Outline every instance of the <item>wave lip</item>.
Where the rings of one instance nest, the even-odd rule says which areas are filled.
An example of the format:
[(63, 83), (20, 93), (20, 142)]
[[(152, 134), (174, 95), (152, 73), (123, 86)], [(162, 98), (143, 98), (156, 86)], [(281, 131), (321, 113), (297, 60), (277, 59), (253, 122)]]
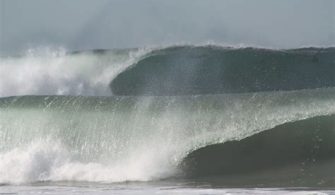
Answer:
[(121, 95), (179, 95), (233, 93), (265, 91), (288, 90), (308, 89), (335, 86), (335, 48), (308, 48), (279, 50), (256, 48), (236, 48), (213, 46), (177, 46), (152, 51), (139, 61), (121, 73), (110, 83), (110, 87), (114, 94)]

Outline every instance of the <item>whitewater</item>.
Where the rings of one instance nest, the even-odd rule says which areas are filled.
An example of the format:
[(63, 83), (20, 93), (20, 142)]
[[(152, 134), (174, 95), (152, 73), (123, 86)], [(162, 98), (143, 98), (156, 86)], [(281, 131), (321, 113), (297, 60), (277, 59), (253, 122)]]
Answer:
[[(301, 188), (300, 193), (332, 193), (324, 190), (333, 187), (335, 181), (331, 171), (334, 167), (335, 147), (335, 82), (334, 76), (335, 48), (304, 48), (285, 50), (245, 47), (226, 47), (215, 45), (192, 46), (188, 45), (158, 48), (69, 52), (62, 48), (56, 49), (45, 48), (27, 51), (23, 56), (0, 57), (0, 184), (3, 188), (0, 193), (9, 193), (18, 190), (28, 194), (41, 191), (46, 186), (53, 186), (67, 195), (80, 193), (80, 187), (89, 191), (91, 185), (95, 186), (95, 193), (104, 194), (102, 189), (121, 194), (141, 194), (144, 187), (146, 193), (155, 193), (165, 187), (164, 193), (194, 194), (199, 193), (217, 194), (228, 193), (256, 194), (269, 193), (296, 193), (288, 188)], [(267, 188), (253, 190), (249, 187)]]
[(102, 51), (72, 52), (68, 52), (63, 48), (41, 48), (37, 49), (31, 49), (21, 56), (11, 57), (3, 57), (0, 61), (0, 97), (10, 96), (31, 95), (80, 95), (101, 96), (112, 95), (108, 86), (111, 80), (126, 68), (133, 64), (151, 50), (149, 49), (135, 49), (111, 51)]

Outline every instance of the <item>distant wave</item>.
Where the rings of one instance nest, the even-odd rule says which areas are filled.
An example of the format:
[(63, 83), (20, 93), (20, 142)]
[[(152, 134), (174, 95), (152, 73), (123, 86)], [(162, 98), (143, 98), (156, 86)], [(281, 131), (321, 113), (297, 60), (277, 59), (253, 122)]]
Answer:
[(279, 50), (256, 48), (242, 48), (211, 46), (176, 46), (153, 51), (118, 75), (110, 84), (112, 90), (114, 94), (123, 95), (175, 95), (208, 94), (233, 93), (267, 91), (305, 89), (335, 86), (335, 48), (303, 48), (297, 49)]
[(182, 45), (176, 46), (153, 48), (109, 50), (99, 50), (68, 52), (63, 49), (37, 49), (27, 51), (26, 55), (14, 57), (0, 58), (0, 97), (26, 95), (73, 95), (96, 96), (125, 95), (172, 95), (213, 94), (247, 92), (303, 89), (327, 87), (335, 86), (335, 48), (306, 48), (282, 50), (246, 47), (228, 47), (212, 45)]

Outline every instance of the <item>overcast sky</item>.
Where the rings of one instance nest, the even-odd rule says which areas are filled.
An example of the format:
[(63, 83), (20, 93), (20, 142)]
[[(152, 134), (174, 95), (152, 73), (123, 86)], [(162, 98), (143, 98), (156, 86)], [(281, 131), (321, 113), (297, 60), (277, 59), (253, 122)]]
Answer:
[(22, 52), (26, 49), (41, 46), (61, 46), (71, 50), (82, 50), (104, 48), (125, 48), (175, 44), (180, 43), (199, 44), (209, 42), (224, 44), (238, 44), (280, 48), (311, 46), (335, 46), (335, 0), (329, 0), (0, 0), (0, 53), (13, 54)]

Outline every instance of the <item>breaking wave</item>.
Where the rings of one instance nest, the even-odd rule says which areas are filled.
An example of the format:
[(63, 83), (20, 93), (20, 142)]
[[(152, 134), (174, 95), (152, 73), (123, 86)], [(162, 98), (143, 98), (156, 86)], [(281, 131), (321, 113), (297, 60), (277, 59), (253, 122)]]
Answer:
[[(128, 96), (94, 97), (46, 96), (33, 96), (2, 98), (0, 102), (0, 183), (20, 183), (44, 181), (80, 181), (103, 182), (146, 181), (175, 177), (180, 178), (190, 177), (194, 178), (211, 175), (211, 170), (214, 164), (207, 161), (208, 171), (203, 173), (203, 151), (216, 144), (229, 144), (220, 150), (225, 158), (228, 150), (235, 151), (236, 158), (222, 164), (221, 170), (229, 167), (229, 172), (221, 171), (220, 175), (237, 175), (247, 169), (246, 173), (265, 168), (285, 168), (287, 163), (306, 162), (313, 157), (318, 160), (318, 154), (312, 151), (308, 154), (309, 148), (303, 149), (300, 140), (309, 144), (309, 140), (324, 139), (324, 142), (315, 141), (313, 147), (322, 146), (320, 154), (322, 160), (332, 160), (334, 148), (333, 137), (334, 133), (332, 116), (335, 112), (335, 90), (331, 88), (282, 92), (271, 92), (217, 95), (185, 96), (150, 96), (134, 97)], [(257, 155), (271, 151), (271, 140), (279, 140), (283, 134), (288, 138), (286, 142), (293, 144), (287, 149), (298, 148), (291, 153), (283, 149), (287, 153), (274, 152), (273, 156), (278, 155), (277, 163), (271, 164), (266, 155)], [(230, 142), (239, 143), (255, 150), (256, 163), (264, 162), (264, 166), (256, 167), (243, 163), (240, 168), (230, 169), (229, 162), (246, 161), (252, 154), (229, 145)], [(268, 140), (267, 150), (258, 144), (248, 140), (266, 133), (271, 135), (260, 140)], [(197, 161), (201, 166), (192, 166), (187, 159), (196, 159), (197, 153), (201, 154)], [(312, 119), (312, 117), (330, 116), (327, 120)], [(270, 178), (276, 178), (276, 175), (271, 175), (260, 181), (266, 182)], [(298, 127), (298, 133), (289, 130)], [(325, 157), (322, 151), (330, 152)], [(288, 154), (284, 159), (279, 157)], [(320, 127), (318, 131), (312, 127)], [(294, 177), (288, 176), (288, 181)], [(291, 128), (290, 123), (295, 124)]]
[(235, 48), (212, 46), (201, 46), (197, 47), (189, 46), (177, 46), (153, 51), (144, 58), (128, 68), (117, 76), (110, 84), (112, 90), (114, 94), (123, 95), (183, 95), (206, 94), (235, 93), (284, 90), (311, 89), (316, 88), (335, 86), (335, 48), (307, 48), (283, 50), (278, 50), (255, 48)]
[(46, 181), (77, 181), (100, 182), (149, 181), (164, 179), (181, 179), (218, 182), (228, 186), (334, 186), (335, 181), (331, 171), (334, 167), (335, 142), (335, 78), (335, 48), (311, 48), (284, 50), (276, 50), (253, 48), (234, 48), (214, 46), (175, 46), (166, 48), (150, 49), (104, 50), (71, 53), (61, 50), (28, 51), (26, 56), (0, 58), (0, 184), (27, 183)]
[(111, 80), (118, 74), (141, 58), (145, 53), (149, 52), (149, 49), (138, 49), (120, 50), (102, 51), (74, 52), (70, 53), (63, 49), (52, 49), (45, 48), (43, 49), (28, 50), (24, 56), (14, 57), (0, 58), (0, 97), (24, 95), (77, 95), (96, 96), (94, 95), (107, 96), (112, 94), (108, 86)]
[(99, 50), (83, 52), (67, 52), (63, 49), (41, 49), (29, 50), (24, 56), (0, 58), (0, 97), (23, 95), (73, 95), (96, 96), (125, 95), (183, 95), (206, 94), (235, 93), (283, 90), (309, 89), (335, 86), (333, 76), (335, 72), (335, 48), (308, 48), (280, 50), (245, 47), (225, 47), (209, 45), (203, 46), (176, 46), (160, 48), (129, 49), (119, 50)]

